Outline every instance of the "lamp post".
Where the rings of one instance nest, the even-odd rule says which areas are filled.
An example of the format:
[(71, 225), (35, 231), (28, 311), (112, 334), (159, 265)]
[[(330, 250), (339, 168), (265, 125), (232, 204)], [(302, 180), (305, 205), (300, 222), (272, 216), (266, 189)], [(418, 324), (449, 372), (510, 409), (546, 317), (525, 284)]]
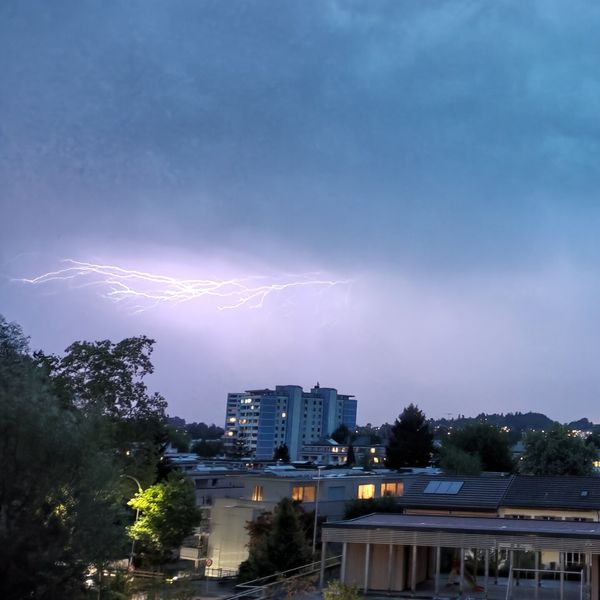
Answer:
[(313, 560), (316, 552), (317, 523), (318, 521), (319, 493), (320, 487), (321, 471), (326, 467), (323, 465), (321, 465), (317, 467), (318, 471), (315, 505), (314, 524), (313, 531), (312, 552)]
[[(124, 474), (120, 475), (121, 478), (126, 478), (130, 479), (136, 483), (138, 487), (138, 494), (142, 494), (143, 490), (141, 485), (138, 479), (130, 475)], [(133, 561), (135, 545), (135, 539), (132, 538), (132, 542), (131, 547), (129, 561), (129, 569), (131, 569), (133, 565)], [(139, 516), (139, 508), (137, 508), (136, 511), (135, 523), (137, 523)]]

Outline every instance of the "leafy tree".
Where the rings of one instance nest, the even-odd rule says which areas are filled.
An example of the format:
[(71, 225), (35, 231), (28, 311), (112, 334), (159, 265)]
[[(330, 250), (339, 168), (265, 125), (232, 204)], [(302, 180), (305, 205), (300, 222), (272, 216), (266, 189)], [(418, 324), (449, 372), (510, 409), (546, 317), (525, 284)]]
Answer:
[(172, 426), (168, 426), (166, 431), (167, 441), (179, 452), (188, 452), (190, 447), (190, 439), (188, 434), (185, 429), (177, 428)]
[(482, 466), (480, 456), (476, 454), (469, 453), (452, 444), (444, 444), (440, 451), (440, 466), (445, 473), (455, 475), (464, 475), (475, 476), (480, 474), (482, 470)]
[(353, 466), (356, 462), (355, 453), (352, 444), (349, 444), (348, 448), (346, 465), (350, 467), (351, 466)]
[(166, 401), (158, 394), (149, 394), (143, 378), (155, 371), (150, 359), (155, 341), (144, 336), (125, 338), (116, 344), (108, 340), (92, 342), (80, 341), (73, 343), (67, 348), (65, 356), (46, 355), (39, 351), (35, 356), (39, 364), (46, 368), (52, 380), (58, 396), (64, 398), (76, 408), (85, 409), (96, 407), (104, 414), (120, 419), (132, 419), (165, 418)]
[(379, 498), (363, 499), (357, 499), (347, 502), (345, 506), (344, 519), (352, 519), (361, 516), (377, 512), (384, 513), (397, 513), (401, 512), (396, 500), (393, 496), (386, 496)]
[(289, 450), (286, 444), (283, 444), (276, 448), (273, 456), (273, 460), (280, 461), (287, 464), (290, 460)]
[(220, 440), (200, 440), (192, 444), (191, 451), (202, 457), (210, 458), (222, 454), (224, 450), (224, 443)]
[[(508, 436), (497, 427), (484, 423), (471, 423), (461, 429), (454, 431), (444, 439), (442, 452), (445, 456), (446, 468), (448, 468), (448, 460), (456, 460), (460, 458), (460, 453), (444, 451), (449, 446), (478, 459), (480, 464), (477, 470), (507, 472), (511, 472), (514, 468)], [(461, 464), (464, 468), (469, 464), (463, 456), (455, 466)], [(471, 461), (471, 467), (475, 467), (475, 463)]]
[(425, 467), (429, 464), (433, 450), (433, 436), (423, 413), (415, 405), (411, 404), (403, 410), (403, 411), (393, 425), (386, 449), (386, 458), (387, 466), (392, 469), (397, 469), (405, 467)]
[(263, 528), (263, 533), (252, 540), (249, 545), (249, 558), (240, 565), (239, 577), (243, 581), (263, 577), (300, 566), (309, 562), (311, 558), (311, 549), (304, 532), (298, 510), (292, 501), (286, 497), (281, 500), (275, 508), (270, 527)]
[(105, 427), (100, 415), (67, 410), (52, 392), (53, 388), (29, 353), (27, 340), (18, 326), (7, 322), (0, 315), (0, 465), (0, 597), (7, 599), (18, 598), (73, 598), (78, 595), (85, 569), (92, 563), (100, 568), (109, 561), (125, 555), (124, 514), (118, 492), (118, 472), (114, 463), (114, 454), (105, 444)]
[(221, 439), (224, 434), (224, 429), (214, 424), (208, 425), (203, 422), (198, 423), (193, 422), (186, 425), (185, 427), (191, 439), (198, 440), (216, 440)]
[(238, 436), (228, 450), (228, 455), (232, 458), (236, 459), (240, 459), (246, 457), (250, 455), (250, 450), (246, 442), (243, 438), (239, 437)]
[(589, 475), (593, 474), (592, 462), (596, 455), (596, 451), (593, 445), (587, 443), (580, 438), (571, 434), (568, 428), (560, 425), (556, 425), (547, 431), (530, 431), (525, 437), (524, 441), (525, 449), (521, 466), (523, 472), (538, 475)]
[(166, 402), (161, 395), (149, 393), (144, 378), (152, 373), (154, 369), (150, 359), (155, 341), (143, 336), (124, 339), (116, 344), (108, 340), (96, 342), (75, 342), (68, 347), (64, 356), (48, 355), (38, 351), (34, 356), (37, 365), (47, 373), (53, 392), (67, 409), (84, 414), (92, 414), (104, 417), (111, 445), (121, 461), (121, 468), (129, 473), (134, 473), (146, 486), (154, 482), (158, 476), (165, 476), (168, 469), (165, 462), (160, 460), (160, 455), (166, 446), (168, 438), (165, 423), (165, 412)]
[(330, 437), (334, 440), (339, 444), (345, 444), (349, 442), (350, 436), (350, 432), (347, 426), (342, 423), (332, 432)]
[(134, 510), (139, 511), (139, 519), (129, 529), (129, 535), (138, 542), (141, 550), (142, 557), (152, 564), (161, 564), (170, 559), (173, 550), (180, 546), (183, 540), (192, 533), (194, 527), (199, 524), (201, 515), (199, 510), (196, 506), (195, 493), (192, 483), (180, 473), (173, 472), (166, 480), (153, 485), (136, 494), (128, 503)]

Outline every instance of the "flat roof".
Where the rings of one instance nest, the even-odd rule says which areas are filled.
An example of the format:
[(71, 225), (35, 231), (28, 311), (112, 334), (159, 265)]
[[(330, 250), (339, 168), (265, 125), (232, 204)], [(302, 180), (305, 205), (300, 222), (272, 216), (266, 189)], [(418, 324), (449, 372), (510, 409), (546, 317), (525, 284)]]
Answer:
[(600, 522), (585, 522), (549, 520), (472, 517), (446, 516), (393, 514), (385, 513), (376, 513), (350, 520), (323, 524), (323, 528), (340, 529), (388, 529), (410, 531), (436, 532), (485, 534), (492, 535), (527, 535), (595, 539), (600, 540)]

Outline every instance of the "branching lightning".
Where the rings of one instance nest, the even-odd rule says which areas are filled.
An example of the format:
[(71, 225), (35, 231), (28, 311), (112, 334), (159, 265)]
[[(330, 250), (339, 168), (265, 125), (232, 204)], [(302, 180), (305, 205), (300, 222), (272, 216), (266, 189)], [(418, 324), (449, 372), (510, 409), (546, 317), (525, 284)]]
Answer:
[(137, 302), (136, 309), (140, 311), (162, 304), (169, 303), (174, 304), (207, 298), (217, 299), (219, 310), (229, 310), (243, 307), (252, 308), (260, 308), (269, 296), (296, 288), (306, 287), (318, 290), (337, 286), (350, 284), (351, 280), (332, 280), (318, 277), (318, 274), (305, 274), (297, 276), (253, 276), (220, 280), (204, 279), (183, 279), (170, 276), (129, 269), (113, 265), (98, 264), (70, 259), (62, 261), (67, 267), (45, 273), (33, 278), (23, 278), (16, 281), (34, 285), (50, 284), (54, 282), (68, 282), (77, 287), (95, 286), (102, 289), (102, 296), (116, 302), (132, 301)]

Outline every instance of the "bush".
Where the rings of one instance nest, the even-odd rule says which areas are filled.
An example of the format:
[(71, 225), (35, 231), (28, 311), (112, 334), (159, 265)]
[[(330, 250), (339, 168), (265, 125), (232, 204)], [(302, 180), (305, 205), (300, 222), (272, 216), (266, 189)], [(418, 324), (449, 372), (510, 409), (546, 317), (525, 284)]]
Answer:
[(362, 600), (363, 598), (356, 586), (349, 586), (340, 582), (339, 580), (334, 580), (329, 583), (327, 587), (323, 592), (323, 600)]

